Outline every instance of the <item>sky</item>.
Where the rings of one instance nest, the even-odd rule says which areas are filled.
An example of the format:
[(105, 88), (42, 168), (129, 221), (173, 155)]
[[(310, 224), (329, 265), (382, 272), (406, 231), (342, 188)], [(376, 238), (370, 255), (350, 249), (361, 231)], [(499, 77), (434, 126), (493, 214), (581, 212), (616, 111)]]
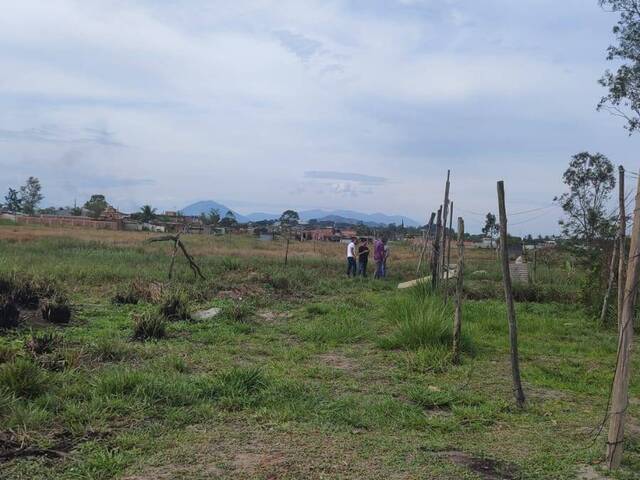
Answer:
[(464, 216), (468, 231), (479, 231), (484, 213), (497, 210), (496, 180), (505, 180), (511, 234), (556, 233), (561, 211), (551, 201), (565, 190), (560, 178), (572, 155), (582, 151), (603, 152), (616, 164), (637, 169), (638, 137), (629, 137), (621, 120), (595, 108), (604, 91), (596, 81), (611, 64), (604, 59), (617, 15), (603, 11), (596, 0), (266, 0), (131, 0), (125, 1), (24, 0), (3, 2), (0, 28), (0, 194), (35, 175), (43, 183), (44, 206), (82, 204), (93, 193), (104, 193), (110, 203), (124, 211), (134, 211), (144, 204), (175, 211), (197, 200), (215, 199), (244, 214), (255, 211), (280, 212), (285, 209), (336, 208), (406, 215), (422, 222), (442, 201), (446, 170), (451, 169), (451, 195), (456, 216)]

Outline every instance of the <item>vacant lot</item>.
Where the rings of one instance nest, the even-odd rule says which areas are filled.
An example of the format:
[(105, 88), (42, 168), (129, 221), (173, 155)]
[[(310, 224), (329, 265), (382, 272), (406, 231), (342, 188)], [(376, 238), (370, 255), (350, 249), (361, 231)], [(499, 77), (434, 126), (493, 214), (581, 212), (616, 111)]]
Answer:
[[(202, 268), (207, 280), (195, 280), (184, 259), (178, 256), (174, 281), (166, 281), (171, 249), (167, 244), (143, 244), (148, 234), (1, 226), (0, 231), (0, 289), (37, 292), (43, 306), (62, 296), (72, 305), (71, 323), (58, 326), (43, 321), (36, 305), (21, 306), (21, 325), (0, 334), (0, 477), (15, 479), (333, 478), (462, 479), (570, 479), (585, 471), (594, 478), (604, 451), (604, 435), (596, 436), (605, 411), (616, 354), (616, 332), (600, 328), (576, 304), (581, 273), (556, 255), (539, 263), (536, 286), (517, 288), (522, 368), (527, 404), (522, 412), (515, 408), (511, 392), (506, 318), (494, 254), (470, 250), (463, 329), (465, 352), (462, 363), (454, 366), (449, 358), (452, 304), (422, 290), (397, 291), (397, 282), (414, 278), (418, 253), (403, 245), (392, 245), (391, 277), (384, 281), (345, 278), (342, 245), (309, 242), (292, 244), (288, 267), (283, 266), (283, 244), (242, 237), (183, 236), (184, 243)], [(639, 478), (640, 464), (640, 381), (636, 354), (628, 416), (629, 430), (622, 478)], [(217, 306), (221, 313), (207, 320), (188, 320), (182, 306), (192, 312)]]

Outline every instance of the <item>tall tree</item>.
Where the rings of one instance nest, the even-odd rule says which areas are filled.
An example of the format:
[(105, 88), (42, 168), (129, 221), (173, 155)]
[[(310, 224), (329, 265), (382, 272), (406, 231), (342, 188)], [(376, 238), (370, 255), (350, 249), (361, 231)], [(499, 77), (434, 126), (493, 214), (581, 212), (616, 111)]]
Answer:
[(498, 234), (499, 230), (499, 226), (496, 220), (496, 215), (490, 212), (486, 216), (485, 220), (485, 224), (482, 230), (483, 234), (490, 237), (491, 241), (491, 245), (493, 248), (493, 243), (494, 237)]
[(85, 203), (84, 208), (90, 211), (89, 216), (95, 219), (99, 218), (109, 205), (106, 200), (104, 195), (100, 194), (95, 194), (90, 197), (90, 199)]
[(149, 205), (144, 205), (140, 210), (140, 218), (143, 222), (147, 223), (153, 220), (157, 217), (156, 212), (156, 208), (153, 208)]
[(563, 175), (563, 182), (569, 187), (569, 191), (554, 199), (564, 210), (566, 218), (559, 221), (563, 234), (571, 239), (590, 246), (597, 240), (610, 237), (613, 232), (615, 218), (604, 210), (616, 182), (613, 173), (614, 168), (611, 162), (605, 155), (598, 153), (581, 152), (573, 156), (566, 171)]
[(30, 176), (25, 183), (20, 189), (20, 196), (22, 204), (22, 211), (27, 214), (32, 215), (40, 202), (45, 198), (41, 193), (42, 188), (40, 182), (37, 177)]
[(299, 222), (299, 214), (295, 211), (290, 209), (283, 212), (279, 220), (283, 226), (287, 227), (296, 226)]
[(212, 209), (207, 213), (201, 213), (200, 218), (201, 222), (206, 225), (211, 225), (215, 226), (219, 224), (220, 220), (220, 214), (218, 209)]
[(5, 200), (5, 208), (11, 212), (15, 213), (22, 211), (22, 200), (20, 195), (18, 191), (10, 187), (7, 194), (4, 198)]
[(627, 123), (625, 127), (631, 134), (640, 127), (640, 0), (599, 0), (600, 6), (620, 14), (619, 20), (612, 30), (618, 43), (607, 48), (607, 60), (619, 62), (619, 66), (615, 72), (607, 70), (599, 81), (602, 86), (608, 89), (608, 94), (601, 98), (597, 109), (604, 109), (625, 119)]
[(230, 227), (235, 225), (238, 223), (235, 217), (235, 214), (230, 210), (228, 210), (225, 215), (225, 216), (220, 222), (221, 225), (225, 227)]

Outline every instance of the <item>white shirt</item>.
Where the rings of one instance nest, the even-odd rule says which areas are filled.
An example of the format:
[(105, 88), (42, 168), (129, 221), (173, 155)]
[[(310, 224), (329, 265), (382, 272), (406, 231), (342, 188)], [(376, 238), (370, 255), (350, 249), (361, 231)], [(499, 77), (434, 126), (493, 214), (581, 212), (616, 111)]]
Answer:
[(347, 256), (348, 258), (355, 257), (355, 244), (353, 241), (349, 243), (347, 247)]

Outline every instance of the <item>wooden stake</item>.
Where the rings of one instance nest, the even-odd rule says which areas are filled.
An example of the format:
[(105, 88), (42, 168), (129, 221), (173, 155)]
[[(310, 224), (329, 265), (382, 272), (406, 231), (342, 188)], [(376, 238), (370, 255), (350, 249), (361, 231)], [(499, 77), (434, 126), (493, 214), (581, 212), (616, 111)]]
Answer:
[(509, 268), (509, 263), (507, 243), (507, 217), (505, 204), (504, 181), (497, 181), (497, 187), (500, 222), (500, 246), (501, 254), (503, 279), (509, 327), (510, 343), (510, 354), (512, 371), (513, 389), (517, 405), (520, 409), (524, 406), (525, 398), (521, 382), (518, 352), (517, 327), (511, 280)]
[(442, 227), (442, 206), (438, 209), (437, 218), (435, 236), (433, 243), (432, 258), (432, 289), (436, 291), (438, 284), (438, 274), (440, 258), (439, 252), (440, 242), (440, 238)]
[(623, 454), (624, 424), (626, 411), (628, 407), (628, 392), (631, 370), (631, 353), (633, 337), (633, 323), (640, 270), (640, 176), (638, 182), (638, 188), (635, 199), (633, 226), (626, 275), (618, 348), (618, 357), (614, 379), (607, 446), (607, 465), (611, 470), (616, 469), (620, 466)]
[(618, 247), (619, 259), (617, 285), (618, 285), (617, 298), (618, 324), (618, 331), (620, 331), (622, 310), (623, 310), (625, 277), (626, 263), (626, 226), (625, 197), (624, 193), (625, 187), (625, 170), (623, 166), (619, 166), (619, 228), (618, 237), (619, 245)]
[(168, 275), (168, 279), (171, 280), (172, 278), (172, 274), (177, 253), (178, 247), (178, 241), (180, 234), (178, 233), (174, 242), (174, 245), (172, 253), (169, 271)]
[(442, 233), (441, 244), (441, 249), (440, 253), (441, 257), (439, 260), (440, 261), (439, 272), (440, 276), (444, 276), (444, 267), (446, 259), (446, 249), (447, 233), (446, 228), (448, 215), (449, 205), (450, 176), (450, 170), (447, 170), (447, 178), (445, 186), (445, 193), (443, 207), (442, 222), (444, 226), (444, 229)]
[[(607, 287), (603, 301), (600, 318), (600, 325), (606, 325), (606, 319), (609, 306), (609, 301), (614, 283), (616, 279), (616, 274), (619, 266), (618, 261), (618, 251), (619, 247), (618, 236), (617, 234), (613, 242), (611, 259)], [(620, 313), (618, 313), (618, 322), (619, 324)], [(620, 286), (618, 286), (618, 291), (622, 290)]]
[(458, 249), (457, 274), (456, 283), (456, 289), (455, 312), (453, 330), (453, 346), (452, 357), (454, 363), (459, 363), (460, 357), (460, 341), (462, 322), (463, 281), (464, 267), (464, 221), (462, 217), (458, 217), (458, 239), (457, 243)]
[(449, 278), (448, 276), (450, 260), (451, 252), (451, 235), (453, 231), (452, 229), (453, 209), (453, 201), (451, 201), (450, 208), (449, 229), (449, 233), (447, 245), (446, 260), (446, 279), (445, 283), (447, 287), (445, 290), (445, 302), (446, 304), (448, 293), (448, 283)]
[(286, 266), (288, 262), (288, 255), (290, 240), (290, 230), (287, 230), (286, 248), (285, 252), (284, 265)]
[(416, 270), (416, 276), (418, 276), (420, 271), (421, 265), (424, 259), (428, 243), (431, 233), (432, 226), (435, 218), (435, 212), (432, 212), (428, 223), (427, 228), (423, 235), (423, 244), (420, 255), (418, 264)]

